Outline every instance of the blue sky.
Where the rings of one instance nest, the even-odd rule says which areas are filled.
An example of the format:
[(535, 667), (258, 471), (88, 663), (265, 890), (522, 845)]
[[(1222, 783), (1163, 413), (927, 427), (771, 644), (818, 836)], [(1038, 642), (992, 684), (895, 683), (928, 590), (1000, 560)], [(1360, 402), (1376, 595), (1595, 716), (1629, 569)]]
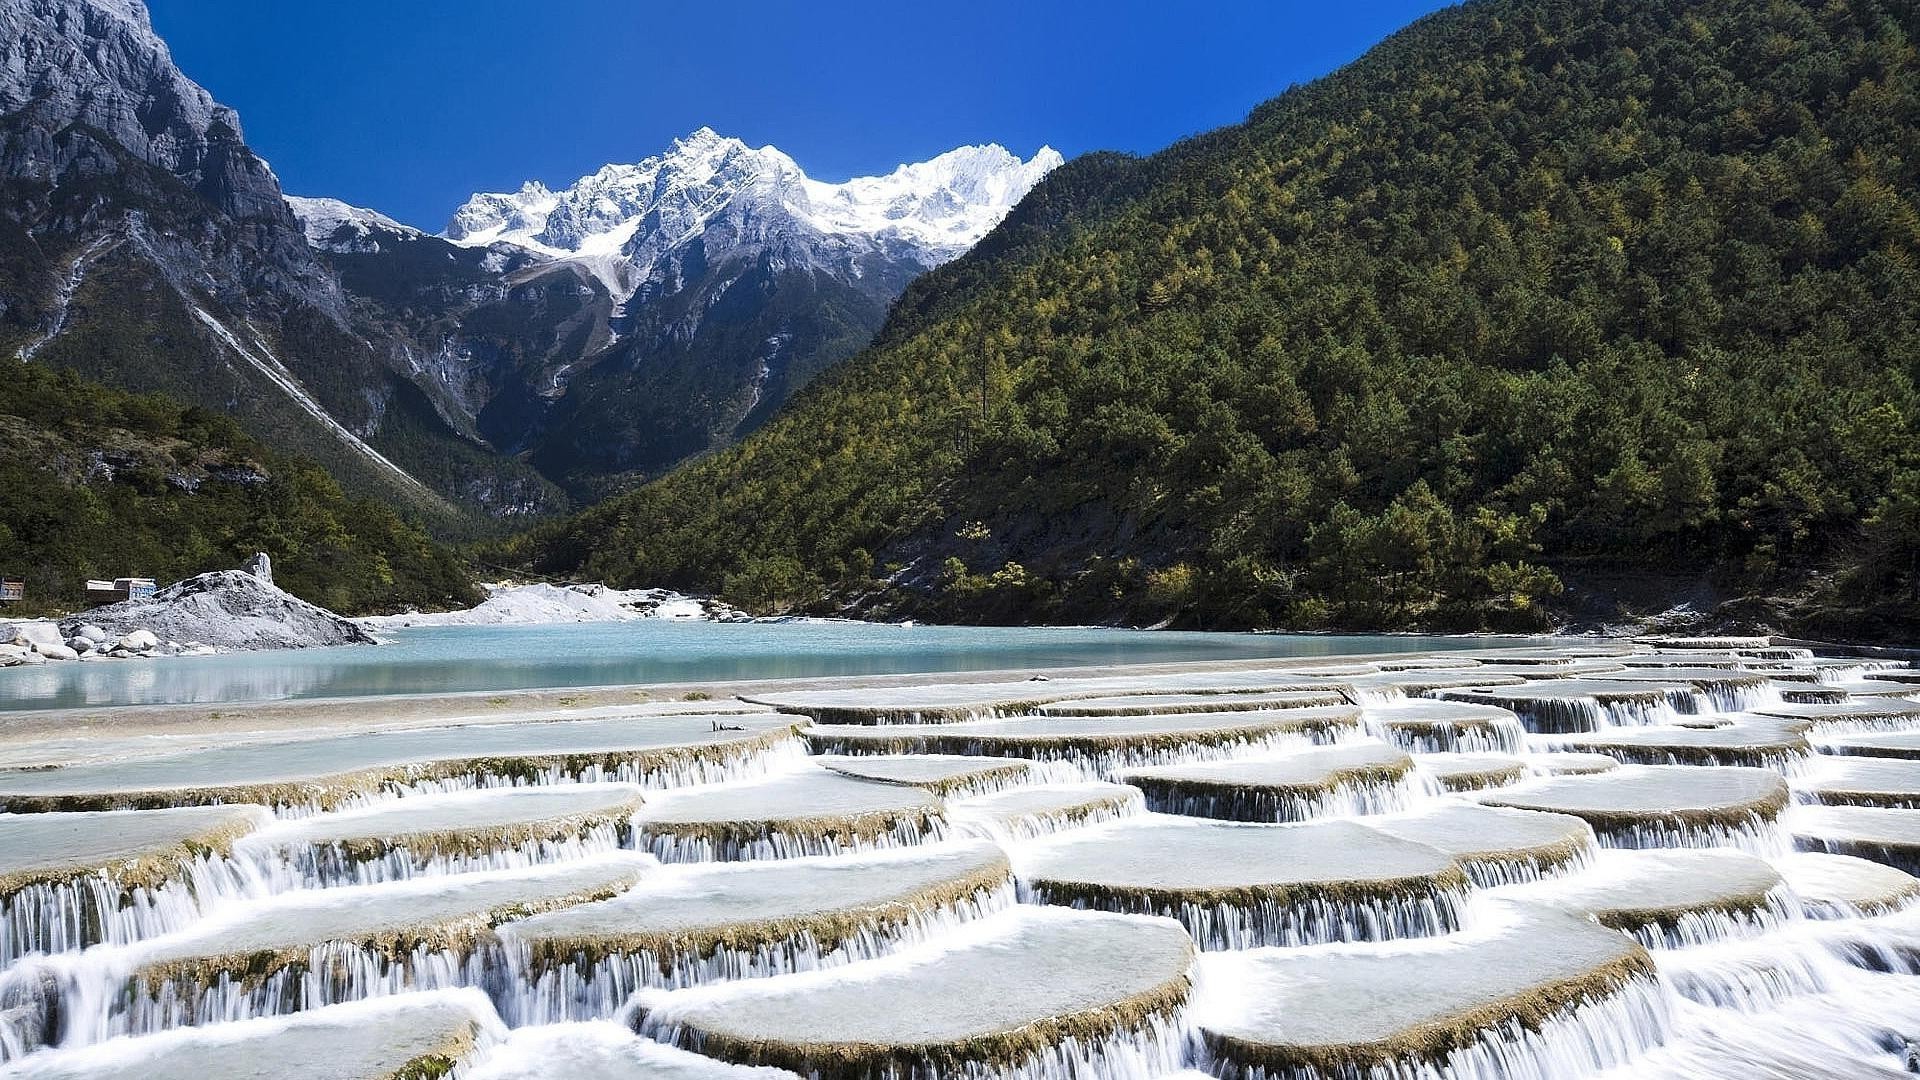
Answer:
[(1184, 3), (1150, 0), (799, 3), (758, 0), (701, 4), (611, 0), (149, 0), (155, 23), (185, 71), (239, 111), (250, 144), (271, 161), (289, 193), (339, 197), (435, 230), (472, 190), (510, 190), (531, 177), (559, 186), (610, 161), (637, 161), (699, 125), (784, 150), (821, 180), (876, 173), (967, 143), (997, 141), (1025, 156), (1046, 143), (1070, 156), (1096, 148), (1151, 152), (1181, 137), (1239, 120), (1258, 102), (1346, 63), (1399, 26), (1444, 4), (1427, 0), (1334, 4), (1266, 0)]

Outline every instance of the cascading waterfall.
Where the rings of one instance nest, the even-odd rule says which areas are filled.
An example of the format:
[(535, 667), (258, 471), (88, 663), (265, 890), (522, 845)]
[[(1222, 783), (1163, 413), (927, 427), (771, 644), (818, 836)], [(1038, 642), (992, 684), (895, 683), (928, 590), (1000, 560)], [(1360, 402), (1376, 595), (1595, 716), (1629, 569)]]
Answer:
[(1623, 849), (1683, 848), (1688, 849), (1733, 848), (1764, 857), (1778, 856), (1793, 850), (1793, 842), (1775, 820), (1756, 814), (1746, 814), (1738, 823), (1717, 821), (1683, 822), (1645, 822), (1617, 825), (1596, 829), (1596, 838), (1602, 847)]
[(1183, 924), (1202, 950), (1237, 950), (1270, 946), (1292, 947), (1336, 942), (1381, 941), (1438, 936), (1462, 929), (1468, 922), (1469, 888), (1440, 884), (1363, 898), (1299, 897), (1266, 899), (1255, 896), (1204, 903), (1187, 900), (1172, 902), (1142, 898), (1108, 897), (1097, 903), (1084, 896), (1059, 895), (1044, 887), (1021, 882), (1020, 901), (1091, 910), (1114, 910), (1174, 918)]
[(1388, 780), (1369, 779), (1339, 782), (1319, 790), (1278, 790), (1242, 788), (1232, 792), (1205, 790), (1185, 786), (1151, 787), (1147, 794), (1147, 807), (1154, 812), (1213, 819), (1252, 822), (1302, 822), (1325, 817), (1354, 817), (1390, 813), (1410, 808), (1427, 787), (1419, 778), (1403, 776)]
[(610, 767), (599, 761), (572, 766), (550, 765), (537, 770), (500, 772), (478, 771), (450, 777), (409, 781), (389, 793), (389, 797), (576, 783), (629, 783), (651, 791), (675, 790), (691, 786), (750, 780), (796, 768), (810, 757), (804, 741), (794, 736), (736, 753), (718, 756), (701, 753), (674, 754), (657, 761), (641, 754)]
[[(948, 1065), (934, 1060), (880, 1074), (890, 1080), (1128, 1080), (1159, 1080), (1180, 1071), (1188, 1056), (1187, 1027), (1182, 1017), (1153, 1015), (1126, 1028), (1097, 1037), (1068, 1036), (1040, 1051), (989, 1063), (971, 1061)], [(629, 1021), (640, 1034), (666, 1044), (702, 1053), (707, 1043), (700, 1033), (637, 1010)]]
[(1405, 1059), (1382, 1065), (1335, 1063), (1275, 1068), (1224, 1059), (1197, 1040), (1194, 1053), (1208, 1073), (1223, 1080), (1565, 1080), (1628, 1064), (1665, 1041), (1671, 1028), (1673, 1008), (1669, 993), (1653, 979), (1636, 978), (1612, 993), (1588, 997), (1532, 1026), (1510, 1021), (1482, 1029), (1468, 1045), (1452, 1049), (1436, 1059)]
[(115, 969), (111, 958), (103, 958), (99, 967), (83, 965), (67, 970), (73, 982), (64, 998), (62, 1045), (87, 1045), (118, 1036), (144, 1034), (175, 1028), (282, 1015), (326, 1005), (414, 991), (485, 985), (488, 972), (503, 966), (498, 944), (484, 943), (462, 950), (421, 946), (396, 952), (345, 942), (327, 942), (309, 948), (304, 957), (265, 973), (241, 971), (170, 971), (157, 979), (137, 970)]
[(820, 970), (884, 956), (909, 945), (936, 940), (964, 925), (1010, 907), (1017, 902), (1013, 885), (1005, 883), (932, 910), (910, 912), (901, 920), (874, 927), (860, 927), (834, 941), (824, 942), (805, 929), (784, 940), (743, 945), (723, 941), (705, 956), (642, 950), (593, 956), (576, 953), (572, 960), (549, 964), (539, 961), (532, 946), (515, 936), (510, 925), (503, 929), (504, 968), (489, 988), (504, 1020), (515, 1026), (600, 1018), (614, 1015), (641, 988), (673, 989), (724, 981)]
[(236, 855), (245, 854), (256, 867), (273, 868), (293, 876), (301, 888), (321, 888), (371, 884), (489, 870), (517, 869), (575, 861), (631, 847), (631, 827), (607, 824), (592, 827), (579, 836), (556, 839), (546, 838), (501, 847), (450, 852), (416, 852), (401, 844), (370, 855), (339, 844), (268, 846), (243, 843), (236, 845)]
[[(1663, 821), (1618, 819), (1564, 844), (1547, 833), (1505, 850), (1485, 836), (1461, 836), (1457, 866), (1422, 883), (1375, 886), (1361, 875), (1303, 884), (1087, 895), (1018, 878), (869, 924), (795, 929), (779, 938), (741, 934), (695, 949), (542, 945), (534, 931), (517, 934), (512, 910), (456, 932), (359, 944), (330, 940), (286, 951), (156, 961), (156, 940), (280, 894), (580, 862), (629, 848), (673, 864), (773, 860), (916, 847), (955, 837), (989, 837), (1014, 862), (1060, 835), (1152, 811), (1186, 817), (1282, 823), (1372, 818), (1494, 799), (1497, 791), (1449, 792), (1422, 754), (1541, 755), (1584, 747), (1551, 734), (1666, 725), (1781, 703), (1776, 687), (1738, 676), (1817, 673), (1816, 687), (1837, 687), (1901, 665), (1877, 661), (1814, 669), (1805, 649), (1758, 649), (1724, 681), (1648, 685), (1648, 696), (1553, 697), (1553, 679), (1476, 693), (1436, 689), (1410, 699), (1401, 687), (1364, 686), (1351, 694), (1359, 704), (1409, 710), (1426, 697), (1502, 704), (1520, 718), (1398, 720), (1212, 741), (1203, 736), (939, 746), (941, 751), (1019, 759), (1031, 769), (951, 789), (925, 813), (708, 822), (646, 817), (673, 804), (653, 793), (817, 770), (804, 736), (774, 740), (736, 756), (695, 754), (521, 768), (488, 766), (460, 775), (395, 783), (326, 804), (332, 809), (472, 790), (624, 781), (649, 789), (636, 824), (595, 824), (567, 837), (473, 839), (472, 843), (274, 843), (270, 828), (185, 863), (176, 878), (150, 889), (124, 889), (102, 872), (17, 889), (0, 909), (0, 1062), (149, 1033), (276, 1016), (424, 989), (479, 988), (510, 1027), (624, 1018), (645, 1038), (700, 1051), (701, 1035), (629, 1002), (651, 994), (887, 963), (1031, 904), (1159, 916), (1183, 925), (1208, 963), (1229, 951), (1436, 942), (1477, 934), (1502, 894), (1596, 874), (1601, 849), (1730, 848), (1776, 860), (1793, 850), (1794, 836), (1768, 813), (1688, 815), (1683, 805)], [(1144, 1013), (1106, 1035), (1078, 1035), (992, 1062), (940, 1060), (914, 1080), (1156, 1080), (1196, 1067), (1224, 1080), (1538, 1080), (1788, 1076), (1840, 1080), (1901, 1065), (1908, 1039), (1920, 1040), (1920, 891), (1869, 910), (1780, 886), (1739, 902), (1619, 920), (1640, 950), (1633, 976), (1521, 1021), (1486, 1022), (1428, 1056), (1277, 1068), (1232, 1059), (1206, 1044), (1202, 995), (1174, 1014)], [(1334, 778), (1321, 789), (1253, 786), (1170, 794), (1110, 783), (1124, 769), (1237, 760), (1370, 737), (1415, 754), (1416, 769), (1399, 777)], [(1821, 720), (1820, 734), (1920, 729), (1913, 717)], [(933, 711), (941, 722), (1035, 713), (1025, 706)], [(1752, 762), (1807, 784), (1801, 757), (1785, 753)], [(1908, 852), (1851, 842), (1846, 852), (1904, 866)], [(813, 752), (872, 754), (850, 739), (844, 747), (815, 741)], [(276, 817), (308, 818), (317, 806), (285, 805)], [(1207, 993), (1229, 1000), (1246, 987), (1212, 986)], [(1527, 757), (1537, 780), (1552, 770)]]
[(56, 884), (39, 882), (17, 890), (0, 905), (0, 967), (33, 953), (62, 954), (99, 944), (127, 944), (184, 928), (217, 909), (296, 887), (298, 878), (280, 863), (204, 853), (185, 861), (177, 877), (154, 888), (122, 886), (110, 873), (91, 873)]
[(681, 832), (651, 829), (643, 824), (638, 830), (638, 846), (665, 863), (728, 862), (838, 855), (932, 844), (949, 838), (950, 829), (943, 815), (936, 813), (923, 816), (907, 815), (879, 830), (851, 830), (829, 820), (816, 832), (800, 828), (770, 828), (756, 836), (740, 836), (727, 831), (704, 830)]

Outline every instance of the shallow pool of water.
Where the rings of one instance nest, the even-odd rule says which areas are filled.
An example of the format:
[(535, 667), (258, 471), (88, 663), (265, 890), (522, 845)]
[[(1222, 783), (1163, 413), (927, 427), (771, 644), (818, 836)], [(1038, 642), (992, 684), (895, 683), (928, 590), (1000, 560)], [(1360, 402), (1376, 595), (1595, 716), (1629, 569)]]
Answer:
[(690, 682), (1272, 658), (1486, 648), (1491, 639), (1476, 637), (1256, 635), (1077, 628), (915, 627), (849, 623), (728, 624), (638, 621), (619, 623), (536, 626), (417, 628), (384, 632), (392, 644), (216, 656), (47, 665), (0, 670), (0, 711), (133, 704), (204, 703)]

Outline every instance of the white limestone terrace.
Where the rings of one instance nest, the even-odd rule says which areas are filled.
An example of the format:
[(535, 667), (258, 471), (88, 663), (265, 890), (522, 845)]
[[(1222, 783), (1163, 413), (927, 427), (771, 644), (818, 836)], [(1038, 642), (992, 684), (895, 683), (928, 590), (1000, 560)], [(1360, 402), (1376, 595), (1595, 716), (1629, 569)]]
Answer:
[(1920, 874), (1920, 809), (1901, 809), (1851, 805), (1794, 807), (1784, 816), (1783, 825), (1799, 850), (1856, 856), (1887, 865), (1911, 874)]
[[(0, 800), (45, 814), (0, 814), (0, 864), (26, 864), (45, 901), (8, 923), (64, 928), (0, 961), (0, 1075), (208, 1080), (366, 1075), (701, 1080), (918, 1077), (922, 1080), (1351, 1080), (1362, 1077), (1783, 1076), (1897, 1076), (1899, 1036), (1920, 1027), (1920, 809), (1906, 809), (1920, 728), (1848, 664), (1818, 670), (1833, 683), (1785, 683), (1839, 696), (1830, 726), (1872, 716), (1880, 731), (1823, 730), (1822, 717), (1711, 713), (1562, 696), (1596, 731), (1522, 738), (1512, 710), (1415, 696), (1479, 670), (1517, 695), (1576, 684), (1617, 660), (1704, 703), (1698, 684), (1811, 657), (1703, 649), (1672, 657), (1576, 643), (1480, 653), (1142, 668), (1020, 682), (994, 675), (810, 682), (754, 694), (865, 722), (822, 724), (729, 700), (631, 705), (632, 689), (439, 701), (249, 707), (213, 721), (192, 711), (107, 713), (1, 760), (56, 768), (0, 770)], [(1200, 803), (1146, 803), (1153, 782), (1199, 782), (1226, 803), (1297, 794), (1320, 816), (1296, 825), (1212, 820)], [(250, 795), (263, 805), (73, 813), (60, 806), (202, 804)], [(1602, 744), (1624, 757), (1698, 748), (1687, 765), (1641, 765), (1596, 752)], [(1742, 753), (1787, 749), (1796, 759), (1747, 768)]]
[(1575, 873), (1589, 865), (1599, 847), (1587, 822), (1572, 815), (1491, 807), (1452, 801), (1438, 801), (1409, 812), (1370, 818), (1363, 824), (1389, 835), (1437, 850), (1457, 860), (1477, 886), (1488, 887), (1520, 883)]
[(874, 782), (918, 787), (945, 798), (990, 793), (1032, 781), (1038, 774), (1031, 762), (1003, 757), (927, 754), (918, 755), (823, 756), (817, 759), (818, 764), (832, 772)]
[(464, 1080), (721, 1080), (801, 1080), (796, 1074), (781, 1069), (733, 1065), (644, 1038), (622, 1024), (604, 1020), (545, 1025), (514, 1030), (461, 1075)]
[(1442, 791), (1456, 793), (1471, 792), (1504, 787), (1522, 782), (1533, 773), (1526, 760), (1516, 756), (1499, 754), (1430, 753), (1419, 755), (1414, 762), (1416, 773)]
[(170, 1031), (79, 1048), (37, 1053), (4, 1068), (9, 1080), (278, 1080), (394, 1080), (399, 1077), (440, 1075), (435, 1070), (470, 1060), (507, 1035), (481, 990), (468, 988), (374, 998), (281, 1017), (260, 1018)]
[(667, 862), (729, 861), (819, 855), (919, 844), (943, 838), (945, 827), (941, 799), (916, 787), (865, 781), (822, 768), (809, 768), (736, 784), (699, 786), (655, 796), (634, 818), (640, 844)]
[(1427, 699), (1413, 699), (1365, 707), (1365, 724), (1384, 739), (1415, 753), (1450, 752), (1519, 752), (1525, 747), (1525, 731), (1513, 710), (1491, 705)]
[(1795, 782), (1795, 792), (1805, 800), (1825, 804), (1920, 809), (1920, 761), (1879, 757), (1847, 757), (1821, 756)]
[(243, 804), (154, 811), (22, 815), (0, 814), (0, 966), (32, 953), (62, 953), (100, 944), (122, 944), (185, 928), (212, 910), (264, 894), (272, 889), (271, 873), (259, 873), (230, 859), (238, 842), (271, 822), (267, 809)]
[(997, 1075), (1049, 1078), (1082, 1075), (1076, 1061), (1100, 1062), (1105, 1076), (1152, 1076), (1176, 1070), (1181, 1060), (1177, 1016), (1190, 995), (1193, 944), (1176, 924), (1160, 918), (1021, 907), (961, 929), (938, 942), (844, 968), (674, 991), (643, 991), (635, 997), (640, 1032), (723, 1060), (773, 1065), (823, 1079), (907, 1075), (934, 1078)]
[(1160, 766), (1117, 771), (1112, 779), (1143, 789), (1153, 810), (1190, 816), (1254, 822), (1299, 821), (1336, 814), (1347, 816), (1404, 809), (1414, 795), (1407, 782), (1414, 761), (1400, 749), (1381, 742), (1357, 742), (1226, 761)]
[(1484, 804), (1570, 814), (1587, 820), (1605, 846), (1624, 848), (1738, 846), (1770, 851), (1780, 843), (1772, 827), (1790, 800), (1785, 778), (1770, 770), (1749, 767), (1625, 766), (1618, 770), (1598, 774), (1551, 777), (1477, 796)]
[(1659, 1043), (1668, 1025), (1667, 1008), (1654, 983), (1654, 965), (1646, 951), (1625, 936), (1572, 914), (1518, 906), (1491, 913), (1472, 929), (1439, 939), (1206, 954), (1201, 983), (1210, 990), (1195, 1004), (1195, 1018), (1215, 1076), (1250, 1079), (1259, 1077), (1578, 1076), (1621, 1063)]
[(1333, 742), (1359, 733), (1361, 712), (1356, 706), (1336, 706), (1245, 712), (1155, 715), (1102, 718), (1041, 716), (1002, 720), (922, 725), (815, 725), (803, 733), (816, 752), (843, 755), (874, 754), (943, 754), (1026, 758), (1096, 779), (1115, 768), (1223, 758), (1283, 746)]
[(1203, 948), (1212, 950), (1436, 935), (1459, 929), (1469, 880), (1455, 859), (1441, 851), (1342, 819), (1289, 825), (1243, 824), (1154, 815), (1047, 838), (1014, 851), (1014, 864), (1023, 895), (1039, 903), (1168, 916), (1182, 920)]
[(1611, 728), (1596, 732), (1534, 736), (1528, 741), (1537, 750), (1594, 752), (1633, 764), (1735, 765), (1765, 767), (1788, 771), (1814, 755), (1802, 722), (1756, 717), (1711, 727), (1668, 725)]
[(1737, 937), (1754, 936), (1779, 927), (1799, 914), (1799, 906), (1777, 869), (1759, 857), (1733, 850), (1608, 851), (1601, 853), (1590, 871), (1581, 875), (1507, 888), (1500, 895), (1505, 899), (1549, 905), (1592, 918), (1605, 926), (1628, 933), (1650, 948), (1698, 946)]
[(949, 803), (947, 817), (958, 833), (987, 837), (1009, 844), (1147, 813), (1144, 796), (1138, 788), (1128, 785), (1097, 781), (1093, 782), (1026, 786)]
[(282, 860), (309, 883), (331, 885), (405, 878), (427, 872), (443, 873), (495, 869), (575, 858), (616, 848), (631, 832), (631, 820), (645, 802), (639, 785), (620, 783), (582, 783), (430, 793), (280, 823), (247, 836), (235, 846), (239, 853), (267, 862)]
[(282, 893), (241, 909), (223, 911), (179, 933), (93, 955), (77, 971), (126, 988), (118, 994), (70, 994), (60, 1012), (64, 1045), (76, 1045), (226, 1019), (272, 1015), (414, 990), (448, 989), (471, 984), (466, 965), (494, 945), (493, 927), (513, 917), (611, 897), (633, 886), (659, 866), (648, 857), (624, 851), (552, 866), (427, 877), (404, 881)]
[(1812, 852), (1798, 852), (1773, 861), (1788, 886), (1803, 904), (1803, 913), (1811, 918), (1834, 919), (1869, 917), (1893, 913), (1920, 903), (1920, 878), (1883, 864), (1851, 856)]
[(0, 807), (13, 812), (56, 810), (129, 809), (254, 801), (274, 807), (330, 809), (423, 783), (451, 787), (566, 780), (624, 780), (651, 786), (743, 775), (783, 748), (798, 753), (792, 718), (767, 715), (643, 715), (632, 717), (430, 728), (274, 742), (243, 742), (167, 756), (0, 773)]
[(677, 987), (829, 967), (882, 956), (910, 944), (935, 938), (1013, 904), (1012, 871), (999, 846), (975, 839), (946, 844), (836, 856), (806, 857), (761, 864), (705, 864), (669, 868), (614, 898), (510, 922), (500, 928), (511, 971), (532, 991), (518, 997), (509, 1017), (516, 1022), (610, 1016), (639, 986)]

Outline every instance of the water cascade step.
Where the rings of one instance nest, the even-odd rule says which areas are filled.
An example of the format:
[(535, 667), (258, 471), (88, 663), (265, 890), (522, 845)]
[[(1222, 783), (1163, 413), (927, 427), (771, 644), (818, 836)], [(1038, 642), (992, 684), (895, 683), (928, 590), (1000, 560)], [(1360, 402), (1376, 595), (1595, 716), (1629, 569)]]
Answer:
[(285, 862), (309, 885), (368, 884), (432, 873), (453, 873), (555, 862), (615, 850), (631, 835), (631, 820), (644, 803), (642, 789), (634, 784), (604, 783), (487, 789), (430, 794), (311, 816), (263, 830), (243, 840), (239, 850), (264, 863)]
[(1899, 698), (1849, 698), (1843, 702), (1824, 704), (1788, 704), (1756, 706), (1749, 710), (1763, 715), (1807, 722), (1810, 726), (1810, 734), (1816, 737), (1872, 732), (1900, 732), (1920, 730), (1920, 703)]
[(939, 725), (816, 725), (805, 732), (817, 754), (944, 754), (1016, 757), (1057, 764), (1084, 779), (1101, 779), (1117, 768), (1217, 759), (1266, 749), (1331, 742), (1360, 733), (1362, 711), (1353, 705), (1244, 712), (1102, 718), (1042, 717), (996, 721), (970, 721)]
[(1426, 781), (1441, 791), (1456, 793), (1480, 791), (1508, 786), (1522, 782), (1532, 775), (1532, 770), (1525, 759), (1515, 756), (1494, 754), (1435, 753), (1418, 755), (1414, 761), (1416, 772)]
[(1786, 815), (1785, 826), (1798, 850), (1857, 856), (1912, 874), (1920, 874), (1920, 809), (1893, 809), (1862, 806), (1815, 806), (1795, 808)]
[(1132, 786), (1105, 781), (1025, 787), (950, 804), (948, 814), (957, 831), (1011, 843), (1144, 814), (1147, 809), (1142, 791)]
[(1639, 725), (1667, 722), (1694, 699), (1691, 687), (1672, 684), (1574, 678), (1529, 683), (1524, 685), (1446, 690), (1436, 695), (1444, 699), (1494, 705), (1515, 712), (1531, 733), (1558, 734), (1599, 730), (1610, 726)]
[(1900, 911), (1920, 902), (1920, 878), (1880, 863), (1851, 856), (1812, 852), (1798, 852), (1775, 859), (1775, 864), (1793, 893), (1801, 899), (1805, 916), (1820, 919), (1842, 919), (1874, 917)]
[(1031, 763), (1015, 759), (952, 755), (871, 755), (816, 758), (817, 763), (834, 772), (859, 779), (918, 787), (945, 798), (958, 798), (1003, 790), (1034, 779), (1035, 771)]
[(1051, 716), (1103, 717), (1138, 715), (1161, 715), (1210, 712), (1242, 712), (1301, 707), (1345, 705), (1346, 699), (1342, 693), (1331, 690), (1284, 690), (1255, 693), (1231, 694), (1143, 694), (1074, 699), (1042, 706), (1038, 712)]
[(1571, 815), (1501, 808), (1449, 801), (1436, 803), (1416, 811), (1371, 819), (1365, 824), (1390, 835), (1439, 850), (1457, 860), (1475, 884), (1482, 887), (1509, 885), (1577, 872), (1590, 865), (1598, 846), (1591, 829), (1584, 820)]
[(1766, 718), (1754, 718), (1715, 727), (1670, 725), (1614, 728), (1599, 732), (1534, 737), (1530, 742), (1535, 748), (1600, 753), (1626, 763), (1651, 765), (1748, 766), (1787, 771), (1798, 769), (1813, 753), (1803, 722)]
[(288, 1017), (261, 1018), (166, 1032), (94, 1046), (35, 1054), (3, 1070), (9, 1080), (399, 1080), (419, 1080), (446, 1075), (506, 1036), (485, 995), (474, 988), (398, 995), (320, 1008)]
[(0, 774), (0, 809), (12, 812), (125, 809), (246, 802), (299, 811), (331, 809), (413, 784), (455, 788), (569, 781), (623, 781), (654, 788), (739, 778), (763, 771), (773, 758), (800, 752), (792, 717), (727, 714), (667, 716), (458, 727), (282, 742), (245, 743), (169, 756)]
[(1235, 1080), (1276, 1078), (1497, 1077), (1554, 1078), (1580, 1076), (1625, 1063), (1662, 1040), (1670, 1020), (1649, 953), (1626, 936), (1562, 911), (1516, 907), (1472, 930), (1443, 938), (1378, 945), (1337, 945), (1298, 950), (1266, 949), (1236, 954), (1208, 954), (1201, 969), (1205, 986), (1232, 987), (1232, 993), (1196, 1003), (1197, 1023), (1214, 1075)]
[(1533, 773), (1544, 776), (1588, 775), (1616, 771), (1620, 766), (1620, 761), (1613, 757), (1596, 753), (1569, 751), (1553, 751), (1526, 755), (1524, 759)]
[(499, 930), (514, 977), (504, 1013), (514, 1024), (612, 1016), (634, 991), (642, 986), (671, 988), (831, 967), (882, 956), (906, 944), (944, 937), (962, 924), (1011, 906), (1014, 899), (1013, 873), (1005, 855), (994, 843), (971, 841), (837, 857), (807, 857), (764, 864), (715, 864), (673, 868), (616, 897), (507, 923)]
[(656, 796), (634, 817), (640, 845), (666, 862), (728, 861), (818, 855), (911, 845), (941, 839), (947, 832), (940, 799), (917, 787), (866, 781), (811, 766), (805, 770), (732, 785), (709, 785)]
[(1052, 837), (1015, 852), (1015, 865), (1023, 894), (1038, 902), (1079, 908), (1162, 915), (1180, 919), (1204, 950), (1428, 936), (1460, 928), (1470, 883), (1463, 868), (1448, 854), (1343, 819), (1293, 825), (1257, 825), (1155, 816)]
[[(415, 989), (426, 990), (476, 984), (471, 967), (499, 965), (493, 928), (513, 917), (607, 898), (630, 888), (659, 865), (646, 856), (618, 853), (554, 866), (429, 877), (374, 885), (291, 892), (214, 916), (186, 930), (97, 956), (90, 954), (72, 976), (93, 981), (76, 987), (63, 1003), (67, 1042), (96, 1042), (111, 1036), (284, 1013)], [(121, 989), (103, 994), (87, 991), (117, 983)]]
[(1825, 757), (1794, 783), (1796, 793), (1811, 801), (1825, 804), (1920, 809), (1920, 760), (1856, 757)]
[(891, 1076), (943, 1080), (987, 1075), (1059, 1080), (1087, 1076), (1156, 1076), (1180, 1067), (1179, 1017), (1191, 994), (1192, 941), (1168, 919), (1021, 907), (968, 926), (936, 943), (843, 968), (671, 991), (643, 991), (635, 998), (641, 1034), (729, 1062), (780, 1067), (823, 1080), (880, 1080)]
[(1415, 795), (1408, 782), (1414, 762), (1405, 752), (1380, 742), (1361, 742), (1291, 751), (1267, 757), (1122, 770), (1113, 774), (1115, 780), (1142, 789), (1150, 809), (1170, 814), (1251, 822), (1296, 822), (1330, 815), (1347, 816), (1382, 813), (1407, 807)]
[(269, 880), (229, 858), (236, 841), (270, 823), (270, 815), (261, 806), (239, 805), (146, 812), (93, 812), (0, 816), (0, 967), (30, 953), (61, 953), (103, 943), (122, 944), (182, 928), (221, 904), (269, 892)]
[(1530, 903), (1547, 904), (1595, 919), (1600, 924), (1626, 933), (1650, 948), (1683, 948), (1752, 936), (1778, 928), (1799, 914), (1799, 906), (1778, 870), (1761, 858), (1734, 850), (1645, 851), (1621, 850), (1603, 852), (1589, 873), (1506, 890), (1502, 896)]
[(1688, 847), (1739, 847), (1770, 853), (1780, 846), (1774, 826), (1790, 798), (1786, 781), (1774, 771), (1743, 767), (1633, 766), (1602, 774), (1554, 777), (1479, 796), (1485, 804), (1572, 814), (1588, 821), (1604, 846), (1625, 848)]
[(1411, 753), (1516, 753), (1525, 749), (1525, 731), (1514, 711), (1496, 706), (1454, 701), (1418, 699), (1367, 707), (1365, 717), (1369, 731)]
[(552, 1024), (515, 1030), (462, 1074), (462, 1080), (799, 1080), (798, 1075), (781, 1069), (733, 1065), (644, 1038), (623, 1024), (607, 1021)]

